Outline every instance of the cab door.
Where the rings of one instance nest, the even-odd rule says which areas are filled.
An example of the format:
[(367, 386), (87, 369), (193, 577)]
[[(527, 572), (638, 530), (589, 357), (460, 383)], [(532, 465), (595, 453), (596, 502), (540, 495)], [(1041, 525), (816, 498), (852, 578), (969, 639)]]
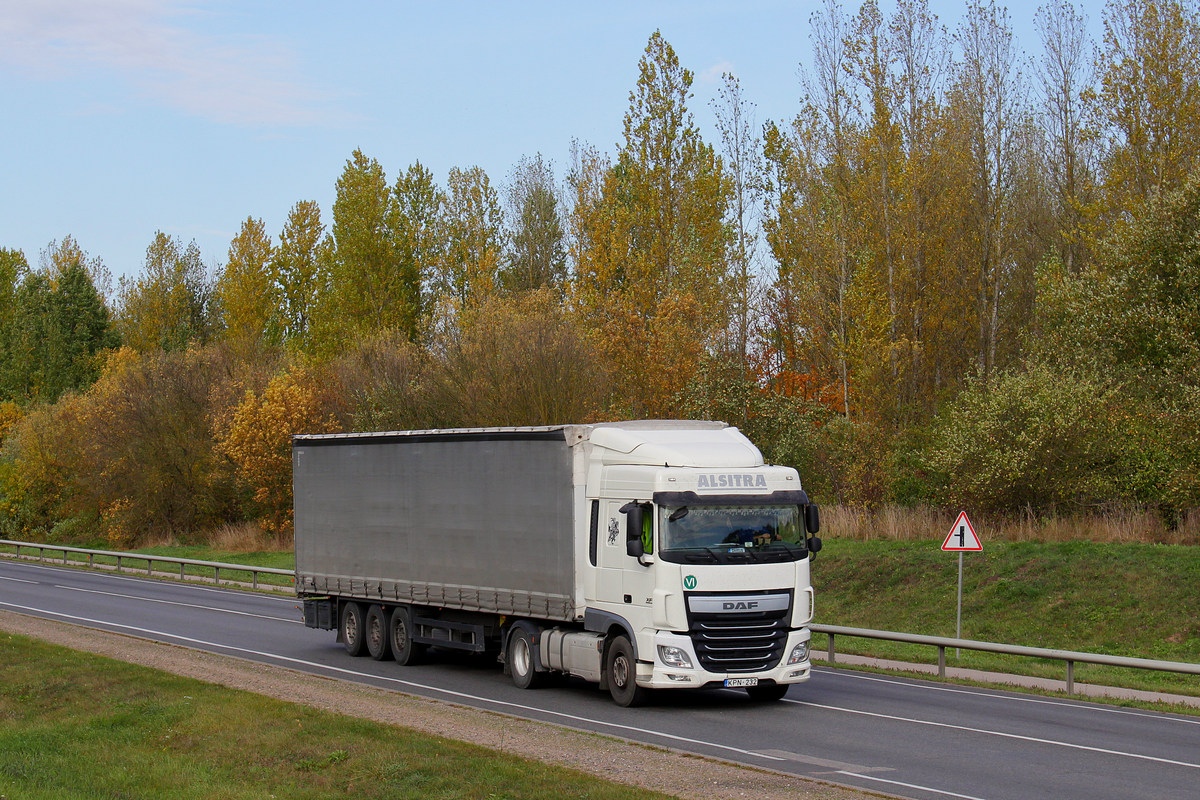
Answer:
[[(620, 538), (623, 559), (622, 588), (622, 602), (627, 606), (649, 610), (653, 602), (654, 576), (651, 564), (655, 561), (656, 543), (656, 523), (654, 507), (652, 503), (631, 501), (621, 506), (623, 534)], [(639, 543), (642, 555), (629, 555), (629, 543)], [(649, 625), (649, 617), (647, 613), (642, 624)]]

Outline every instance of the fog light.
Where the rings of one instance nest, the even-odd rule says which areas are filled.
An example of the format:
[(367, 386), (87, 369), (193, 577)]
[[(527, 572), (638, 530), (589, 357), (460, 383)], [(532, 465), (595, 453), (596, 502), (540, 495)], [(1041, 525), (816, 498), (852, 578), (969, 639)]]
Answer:
[(678, 647), (661, 644), (657, 646), (659, 658), (665, 665), (678, 668), (690, 669), (694, 668), (687, 652)]
[(666, 677), (671, 681), (676, 682), (691, 682), (692, 679), (691, 676), (685, 675), (679, 675), (667, 673)]
[(792, 651), (787, 662), (789, 666), (807, 661), (809, 654), (809, 646), (807, 641), (796, 644)]

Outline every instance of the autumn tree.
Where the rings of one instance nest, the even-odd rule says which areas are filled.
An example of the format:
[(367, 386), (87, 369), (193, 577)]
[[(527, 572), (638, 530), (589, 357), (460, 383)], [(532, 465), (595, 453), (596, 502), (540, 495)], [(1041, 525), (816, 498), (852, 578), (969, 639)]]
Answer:
[(323, 277), (321, 270), (324, 229), (318, 204), (313, 201), (301, 201), (292, 206), (268, 266), (271, 283), (278, 302), (277, 312), (283, 340), (300, 349), (307, 349), (311, 344), (311, 322)]
[(214, 289), (214, 301), (222, 322), (222, 338), (242, 349), (255, 349), (278, 342), (280, 297), (272, 280), (270, 268), (273, 256), (273, 247), (262, 220), (250, 217), (243, 222), (240, 231), (230, 243), (227, 263), (218, 275)]
[(1088, 220), (1094, 216), (1096, 169), (1094, 139), (1085, 128), (1084, 92), (1091, 86), (1091, 69), (1085, 16), (1066, 0), (1056, 0), (1038, 10), (1035, 21), (1043, 46), (1042, 54), (1035, 64), (1044, 102), (1044, 110), (1041, 116), (1047, 139), (1049, 180), (1056, 223), (1056, 250), (1069, 272), (1078, 273), (1086, 267), (1092, 238)]
[(346, 336), (355, 337), (386, 329), (404, 329), (414, 317), (413, 300), (420, 297), (420, 286), (414, 284), (414, 276), (403, 265), (397, 239), (397, 203), (383, 169), (377, 161), (355, 149), (338, 180), (333, 212), (327, 283), (318, 303), (319, 348), (329, 352), (338, 352), (346, 345)]
[(124, 343), (141, 352), (156, 350), (182, 350), (192, 343), (203, 343), (209, 339), (212, 327), (211, 306), (212, 288), (198, 247), (194, 241), (184, 247), (180, 240), (158, 231), (148, 249), (142, 273), (135, 278), (121, 278), (118, 289), (117, 328)]
[(323, 379), (302, 366), (284, 371), (271, 380), (261, 392), (247, 391), (233, 412), (228, 427), (217, 441), (217, 450), (230, 459), (236, 467), (239, 478), (251, 488), (254, 515), (261, 527), (282, 542), (290, 541), (292, 522), (291, 435), (298, 433), (322, 433), (339, 432), (340, 428), (322, 396)]
[(445, 341), (435, 343), (436, 356), (429, 368), (427, 405), (431, 427), (545, 425), (595, 420), (607, 395), (606, 372), (595, 347), (580, 333), (549, 286), (538, 290), (509, 296), (493, 296), (468, 309), (459, 325), (447, 332)]
[(976, 347), (976, 370), (985, 377), (997, 366), (1010, 279), (1018, 267), (1013, 254), (1013, 175), (1015, 167), (1016, 134), (1024, 113), (1024, 88), (1017, 64), (1017, 52), (1006, 12), (993, 1), (972, 0), (956, 37), (964, 55), (955, 75), (954, 111), (969, 159), (970, 215), (966, 254), (974, 274), (971, 278), (976, 301), (977, 338)]
[(443, 321), (454, 318), (460, 310), (482, 301), (497, 290), (504, 249), (503, 220), (498, 193), (481, 167), (455, 168), (450, 169), (446, 190), (443, 215), (445, 250), (434, 278), (434, 291), (443, 308)]
[(399, 268), (403, 276), (403, 306), (399, 329), (410, 342), (417, 343), (425, 341), (431, 312), (431, 284), (438, 268), (445, 258), (443, 211), (446, 199), (430, 171), (419, 162), (415, 162), (398, 178), (393, 190), (395, 201), (393, 228), (395, 232)]
[(1118, 220), (1138, 213), (1147, 202), (1180, 186), (1196, 166), (1200, 145), (1200, 59), (1200, 10), (1189, 0), (1113, 0), (1105, 7), (1103, 44), (1096, 67), (1100, 85), (1087, 94), (1107, 145), (1103, 153), (1104, 185), (1109, 219)]
[(757, 211), (760, 206), (763, 188), (762, 144), (757, 129), (753, 104), (744, 96), (739, 79), (733, 74), (725, 73), (714, 108), (722, 146), (722, 155), (730, 183), (730, 202), (728, 212), (728, 224), (732, 234), (730, 253), (730, 295), (733, 302), (731, 313), (731, 349), (744, 369), (749, 368), (749, 355), (754, 324), (754, 306), (757, 288), (758, 224)]
[(501, 271), (501, 285), (510, 291), (531, 291), (547, 286), (562, 288), (567, 281), (567, 264), (564, 227), (560, 210), (561, 205), (551, 164), (539, 154), (534, 157), (523, 157), (510, 174), (505, 194), (509, 249), (506, 262)]
[(576, 288), (583, 317), (619, 376), (634, 413), (671, 414), (671, 400), (709, 343), (725, 327), (729, 232), (724, 222), (731, 187), (713, 147), (702, 140), (688, 106), (693, 75), (681, 66), (673, 49), (657, 30), (650, 38), (639, 65), (639, 75), (624, 122), (624, 141), (611, 167), (597, 154), (586, 154), (574, 176)]
[(9, 261), (10, 269), (24, 273), (20, 283), (11, 289), (11, 300), (5, 304), (3, 315), (6, 320), (0, 331), (0, 379), (5, 395), (22, 402), (30, 400), (53, 402), (66, 391), (85, 389), (99, 376), (98, 354), (117, 343), (108, 308), (93, 281), (93, 275), (104, 275), (100, 259), (91, 259), (69, 235), (61, 242), (53, 242), (42, 252), (39, 270), (32, 272), (23, 267), (23, 259)]

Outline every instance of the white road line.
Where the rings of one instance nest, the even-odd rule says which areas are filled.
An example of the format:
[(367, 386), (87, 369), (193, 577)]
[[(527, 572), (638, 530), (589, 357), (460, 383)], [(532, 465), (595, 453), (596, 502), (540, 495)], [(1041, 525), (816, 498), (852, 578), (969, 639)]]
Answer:
[(814, 669), (815, 673), (834, 675), (853, 679), (894, 685), (921, 690), (958, 694), (1023, 703), (1049, 705), (1093, 712), (1164, 720), (1192, 725), (1200, 725), (1200, 718), (1181, 716), (1166, 716), (1159, 713), (1114, 707), (1095, 702), (1088, 702), (1087, 698), (1075, 699), (1058, 699), (1024, 695), (1020, 695), (1020, 687), (1014, 687), (1011, 693), (1006, 694), (948, 686), (928, 685), (923, 682), (914, 683), (909, 681), (850, 671), (838, 671), (827, 669)]
[(37, 581), (33, 581), (15, 578), (0, 576), (0, 580), (30, 584), (37, 584)]
[(1119, 756), (1182, 767), (1200, 769), (1200, 763), (1193, 763), (1134, 753), (1021, 735), (1004, 732), (898, 716), (802, 701), (784, 699), (785, 702), (827, 710), (876, 718), (942, 728), (1054, 746), (1109, 755)]
[(370, 674), (280, 655), (182, 636), (177, 634), (72, 615), (0, 601), (0, 606), (27, 612), (46, 614), (75, 622), (121, 629), (152, 636), (161, 636), (196, 645), (217, 648), (357, 677), (388, 682), (412, 688), (427, 690), (462, 699), (485, 703), (526, 712), (543, 714), (580, 723), (653, 736), (673, 741), (707, 747), (772, 761), (785, 761), (786, 759), (708, 741), (679, 736), (658, 731), (602, 721), (556, 711), (483, 697), (390, 677)]
[(204, 605), (157, 599), (141, 596), (124, 594), (59, 585), (55, 585), (53, 588), (84, 593), (93, 594), (182, 607), (257, 618), (296, 624), (302, 624), (302, 620), (285, 618), (219, 608)]
[(845, 771), (839, 771), (838, 774), (844, 775), (865, 780), (873, 781), (911, 789), (933, 793), (965, 800), (984, 800), (983, 798), (946, 791), (924, 786), (879, 778)]

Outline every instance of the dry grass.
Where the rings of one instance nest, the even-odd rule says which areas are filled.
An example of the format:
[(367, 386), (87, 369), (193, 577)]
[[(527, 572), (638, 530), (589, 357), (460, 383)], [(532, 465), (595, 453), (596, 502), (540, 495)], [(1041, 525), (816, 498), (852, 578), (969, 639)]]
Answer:
[[(1200, 545), (1200, 509), (1187, 512), (1179, 526), (1171, 528), (1153, 510), (1122, 508), (1101, 512), (1060, 515), (1056, 513), (1038, 514), (1028, 509), (1009, 515), (968, 512), (973, 526), (980, 536), (993, 541), (1034, 542), (1090, 541), (1104, 543), (1146, 543)], [(836, 506), (822, 509), (822, 528), (827, 536), (858, 540), (923, 540), (946, 537), (959, 512), (921, 507), (885, 506), (873, 509), (863, 506)]]
[(252, 522), (246, 522), (235, 524), (226, 524), (213, 531), (209, 540), (208, 545), (217, 550), (233, 552), (259, 552), (277, 549), (279, 545), (275, 536), (262, 530), (260, 526)]

